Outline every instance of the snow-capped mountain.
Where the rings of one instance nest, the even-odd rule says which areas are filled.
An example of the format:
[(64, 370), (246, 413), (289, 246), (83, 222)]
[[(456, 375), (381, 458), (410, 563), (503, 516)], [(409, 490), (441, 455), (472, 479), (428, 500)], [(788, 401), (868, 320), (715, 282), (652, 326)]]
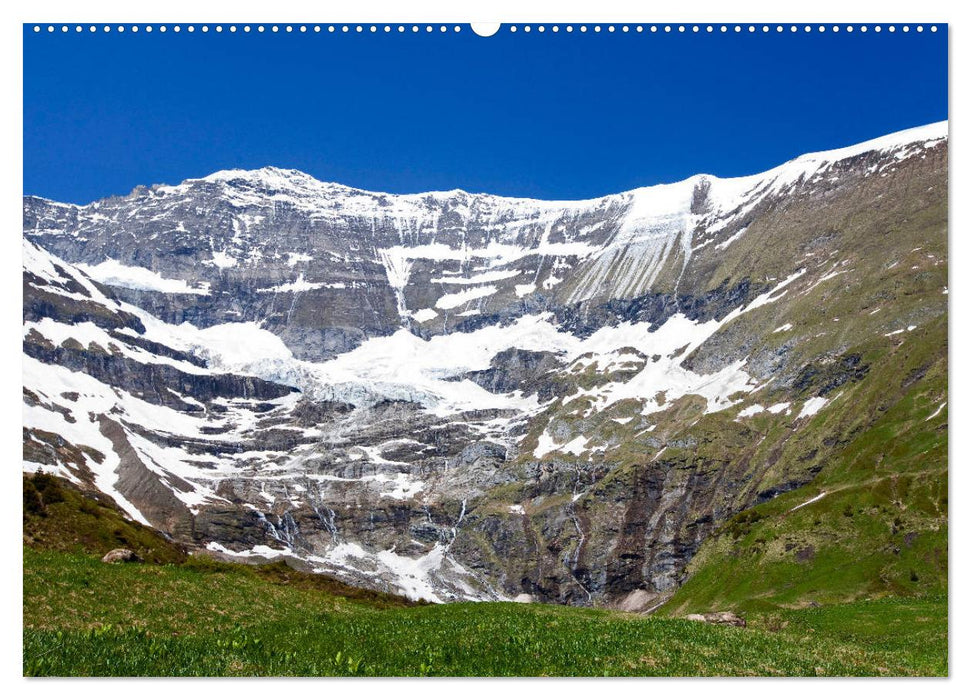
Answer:
[(108, 494), (133, 517), (225, 557), (286, 556), (353, 581), (435, 600), (517, 598), (621, 604), (636, 592), (645, 606), (675, 589), (699, 544), (733, 513), (810, 481), (841, 443), (879, 410), (853, 400), (871, 370), (914, 342), (947, 342), (947, 124), (941, 122), (834, 151), (806, 155), (759, 175), (724, 180), (710, 175), (580, 202), (549, 202), (452, 191), (398, 196), (357, 190), (289, 170), (223, 171), (175, 186), (152, 186), (80, 207), (24, 197), (24, 469), (48, 469)]

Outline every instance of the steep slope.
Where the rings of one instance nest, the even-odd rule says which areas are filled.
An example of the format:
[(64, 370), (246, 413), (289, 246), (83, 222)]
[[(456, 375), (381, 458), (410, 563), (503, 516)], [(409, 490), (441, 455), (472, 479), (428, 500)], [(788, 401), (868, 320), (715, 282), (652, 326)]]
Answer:
[(131, 550), (143, 561), (156, 564), (182, 563), (186, 560), (186, 550), (158, 531), (127, 519), (126, 515), (104, 495), (94, 490), (83, 491), (67, 480), (42, 472), (23, 477), (23, 543), (25, 548), (66, 552), (82, 552), (96, 555), (99, 559), (112, 549), (123, 548)]
[(317, 181), (293, 170), (225, 171), (176, 186), (156, 186), (81, 207), (25, 197), (25, 469), (44, 463), (115, 496), (121, 506), (184, 540), (230, 556), (288, 556), (356, 582), (434, 599), (513, 598), (649, 607), (676, 590), (698, 548), (734, 514), (807, 484), (839, 461), (856, 436), (875, 430), (884, 412), (918, 394), (937, 407), (946, 401), (946, 387), (918, 371), (900, 391), (877, 391), (902, 354), (934, 349), (927, 362), (945, 362), (947, 298), (947, 125), (938, 123), (836, 151), (807, 155), (761, 175), (727, 180), (706, 176), (583, 202), (542, 202), (454, 192), (404, 196), (370, 193)]
[[(710, 609), (750, 609), (840, 602), (867, 596), (946, 594), (948, 569), (947, 370), (947, 329), (942, 318), (920, 332), (915, 331), (890, 351), (884, 361), (874, 365), (868, 383), (860, 383), (847, 391), (846, 406), (876, 406), (876, 419), (848, 434), (845, 443), (824, 465), (811, 484), (735, 516), (706, 541), (688, 568), (689, 578), (665, 609), (669, 612)], [(848, 421), (847, 415), (830, 417), (830, 421)]]

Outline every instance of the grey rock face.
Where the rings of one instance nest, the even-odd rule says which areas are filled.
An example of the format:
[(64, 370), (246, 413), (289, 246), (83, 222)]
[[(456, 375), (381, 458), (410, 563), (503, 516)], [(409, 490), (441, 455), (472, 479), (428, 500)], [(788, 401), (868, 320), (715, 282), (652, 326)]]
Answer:
[[(69, 262), (96, 265), (108, 259), (151, 270), (168, 279), (184, 280), (192, 289), (208, 285), (210, 294), (154, 294), (122, 287), (121, 298), (168, 322), (207, 326), (222, 322), (257, 321), (283, 338), (298, 357), (312, 361), (332, 357), (355, 347), (368, 337), (388, 335), (402, 326), (420, 326), (429, 335), (468, 326), (470, 319), (445, 312), (437, 323), (417, 324), (406, 313), (433, 305), (437, 299), (462, 287), (449, 283), (474, 269), (478, 254), (491, 256), (490, 246), (507, 245), (526, 255), (518, 261), (540, 268), (551, 266), (542, 254), (528, 255), (541, 242), (562, 246), (586, 227), (600, 227), (592, 243), (605, 242), (630, 205), (629, 196), (602, 198), (582, 207), (559, 207), (543, 203), (456, 192), (409, 196), (381, 195), (316, 181), (302, 173), (269, 168), (249, 173), (221, 173), (173, 187), (140, 188), (128, 196), (111, 198), (80, 208), (25, 197), (24, 234)], [(396, 259), (396, 251), (436, 245), (447, 260)], [(492, 313), (515, 316), (522, 304), (513, 294), (489, 304)], [(524, 273), (504, 278), (506, 286), (527, 280)], [(403, 276), (399, 290), (391, 287), (389, 275)]]
[(491, 360), (489, 369), (467, 373), (465, 377), (493, 393), (507, 393), (521, 390), (525, 395), (537, 394), (542, 401), (549, 400), (556, 392), (556, 387), (550, 384), (547, 375), (552, 371), (560, 368), (562, 364), (555, 353), (547, 352), (526, 351), (516, 348), (512, 348), (499, 353)]

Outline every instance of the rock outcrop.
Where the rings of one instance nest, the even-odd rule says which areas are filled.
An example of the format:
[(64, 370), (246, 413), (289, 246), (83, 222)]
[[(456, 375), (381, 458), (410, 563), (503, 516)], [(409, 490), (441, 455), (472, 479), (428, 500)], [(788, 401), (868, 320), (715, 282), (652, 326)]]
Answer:
[(746, 622), (744, 618), (730, 611), (725, 611), (721, 612), (700, 614), (690, 614), (684, 617), (686, 620), (703, 622), (711, 624), (723, 625), (739, 627), (746, 627)]
[(128, 549), (120, 548), (112, 550), (105, 554), (101, 561), (104, 563), (120, 563), (139, 562), (144, 561), (136, 553)]

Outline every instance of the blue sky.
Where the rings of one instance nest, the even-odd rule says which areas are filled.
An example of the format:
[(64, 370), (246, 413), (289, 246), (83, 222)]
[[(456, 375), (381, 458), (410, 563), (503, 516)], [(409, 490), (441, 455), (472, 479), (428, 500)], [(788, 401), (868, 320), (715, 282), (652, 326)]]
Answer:
[(585, 198), (684, 178), (701, 171), (725, 177), (760, 172), (801, 153), (847, 145), (886, 133), (947, 118), (947, 31), (890, 32), (678, 33), (501, 33), (489, 38), (476, 37), (466, 25), (461, 32), (405, 33), (205, 33), (34, 32), (24, 27), (24, 192), (77, 203), (128, 192), (138, 184), (172, 183), (227, 168), (253, 168), (269, 165), (301, 169), (321, 179), (373, 190), (404, 192), (454, 189), (556, 199)]

